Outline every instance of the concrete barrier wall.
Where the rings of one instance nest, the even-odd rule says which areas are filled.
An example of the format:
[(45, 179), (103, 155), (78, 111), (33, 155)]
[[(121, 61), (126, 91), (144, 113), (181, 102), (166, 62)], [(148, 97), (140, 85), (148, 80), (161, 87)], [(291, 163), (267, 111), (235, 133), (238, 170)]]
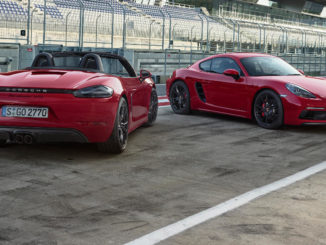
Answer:
[(11, 70), (15, 70), (19, 69), (20, 57), (20, 52), (19, 54), (20, 48), (20, 44), (12, 44), (0, 43), (0, 57), (5, 58), (11, 59), (12, 61), (7, 64), (0, 65), (0, 72), (6, 72)]
[[(195, 51), (167, 50), (162, 51), (138, 50), (129, 50), (113, 49), (115, 50), (100, 48), (84, 48), (85, 51), (94, 51), (111, 52), (125, 56), (135, 69), (138, 74), (141, 69), (149, 70), (162, 84), (171, 75), (174, 70), (186, 67), (201, 59), (215, 54)], [(40, 46), (31, 46), (15, 44), (0, 44), (0, 57), (5, 56), (12, 57), (13, 61), (11, 65), (11, 70), (15, 70), (20, 68), (24, 68), (30, 66), (34, 57), (42, 50), (49, 51), (53, 51), (78, 50), (78, 47), (65, 47), (61, 45), (49, 45), (44, 47)], [(326, 76), (326, 55), (298, 54), (279, 54), (275, 53), (274, 55), (282, 58), (295, 67), (302, 70), (308, 75)], [(6, 71), (4, 67), (2, 71)]]

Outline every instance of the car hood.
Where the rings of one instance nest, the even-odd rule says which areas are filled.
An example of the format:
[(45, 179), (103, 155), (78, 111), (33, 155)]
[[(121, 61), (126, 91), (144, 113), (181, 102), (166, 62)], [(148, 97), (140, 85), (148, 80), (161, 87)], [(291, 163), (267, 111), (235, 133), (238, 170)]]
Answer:
[(270, 80), (286, 84), (289, 83), (300, 86), (301, 87), (313, 93), (314, 94), (324, 98), (326, 98), (326, 81), (324, 78), (305, 76), (275, 76), (271, 78), (270, 79)]
[(21, 71), (17, 71), (6, 73), (0, 74), (0, 87), (8, 87), (31, 88), (37, 88), (60, 89), (77, 89), (81, 87), (86, 83), (97, 78), (105, 76), (105, 74), (82, 71), (55, 70), (23, 70)]

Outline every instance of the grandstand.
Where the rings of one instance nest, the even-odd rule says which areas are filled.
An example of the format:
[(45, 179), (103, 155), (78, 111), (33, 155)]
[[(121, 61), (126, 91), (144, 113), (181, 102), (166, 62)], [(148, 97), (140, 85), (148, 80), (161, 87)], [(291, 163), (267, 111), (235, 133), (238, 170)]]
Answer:
[[(18, 43), (22, 45), (35, 45), (39, 44), (52, 45), (60, 45), (83, 48), (101, 48), (143, 50), (148, 50), (161, 52), (166, 55), (167, 50), (178, 52), (191, 52), (190, 57), (196, 51), (208, 55), (215, 52), (246, 51), (265, 52), (275, 54), (292, 54), (305, 56), (309, 54), (320, 57), (325, 54), (326, 22), (324, 18), (303, 13), (238, 1), (215, 0), (215, 6), (210, 14), (205, 8), (170, 3), (162, 0), (71, 0), (0, 0), (0, 43)], [(25, 30), (26, 35), (22, 35), (21, 30)]]
[[(101, 47), (142, 49), (146, 48), (155, 49), (162, 49), (169, 48), (186, 50), (225, 51), (242, 51), (259, 50), (267, 52), (302, 52), (303, 48), (319, 51), (324, 48), (323, 38), (326, 34), (324, 27), (326, 22), (316, 17), (313, 23), (307, 23), (306, 14), (290, 13), (292, 19), (284, 18), (289, 16), (289, 11), (281, 15), (282, 9), (276, 12), (273, 8), (263, 9), (259, 12), (244, 8), (245, 4), (234, 1), (219, 1), (211, 16), (200, 9), (190, 6), (172, 5), (167, 3), (161, 7), (161, 1), (140, 1), (126, 0), (121, 2), (113, 0), (0, 0), (0, 38), (2, 42), (15, 42), (33, 44), (61, 44), (71, 46), (80, 45), (90, 47)], [(27, 37), (20, 36), (20, 30), (27, 30)], [(46, 18), (43, 17), (46, 3)]]

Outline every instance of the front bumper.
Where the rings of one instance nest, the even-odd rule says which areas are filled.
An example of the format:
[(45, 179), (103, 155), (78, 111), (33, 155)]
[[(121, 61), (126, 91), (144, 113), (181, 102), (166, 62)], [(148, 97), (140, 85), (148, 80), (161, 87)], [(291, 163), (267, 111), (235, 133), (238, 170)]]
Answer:
[(293, 125), (314, 124), (326, 124), (326, 99), (319, 98), (313, 99), (307, 99), (298, 97), (298, 96), (291, 95), (284, 98), (282, 98), (283, 105), (284, 109), (284, 123), (288, 125)]
[(23, 144), (42, 143), (68, 142), (87, 143), (88, 141), (85, 135), (78, 131), (73, 129), (51, 128), (44, 128), (22, 127), (0, 127), (0, 142), (13, 143)]

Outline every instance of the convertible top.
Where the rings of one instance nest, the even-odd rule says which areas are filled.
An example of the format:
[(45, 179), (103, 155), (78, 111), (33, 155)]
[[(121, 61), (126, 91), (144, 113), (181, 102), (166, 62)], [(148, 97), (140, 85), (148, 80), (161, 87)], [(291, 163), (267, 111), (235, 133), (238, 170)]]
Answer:
[(55, 69), (62, 68), (67, 68), (65, 67), (59, 67), (54, 64), (53, 58), (68, 57), (81, 57), (80, 65), (77, 67), (70, 67), (70, 69), (79, 70), (85, 70), (95, 72), (93, 71), (100, 72), (104, 72), (102, 61), (100, 58), (105, 58), (114, 59), (118, 60), (121, 64), (126, 70), (131, 77), (136, 77), (136, 74), (133, 68), (127, 60), (122, 56), (106, 52), (87, 52), (69, 51), (63, 52), (43, 52), (37, 55), (34, 60), (31, 67), (27, 68), (30, 69), (51, 68)]

